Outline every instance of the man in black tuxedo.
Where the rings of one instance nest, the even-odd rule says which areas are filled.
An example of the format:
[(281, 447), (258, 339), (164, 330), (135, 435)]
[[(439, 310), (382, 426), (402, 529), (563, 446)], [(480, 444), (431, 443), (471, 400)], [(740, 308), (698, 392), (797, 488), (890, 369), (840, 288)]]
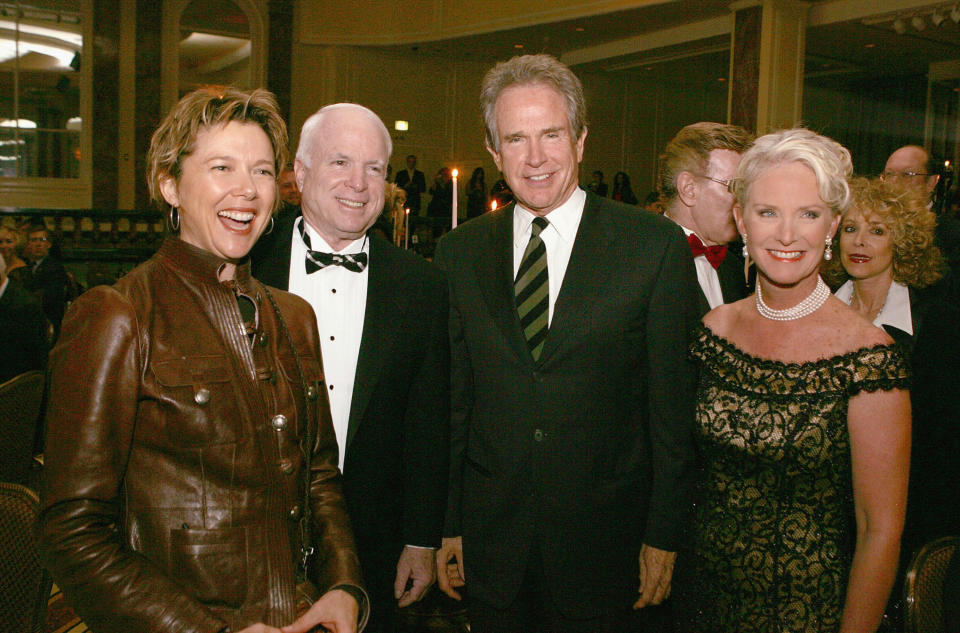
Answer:
[(660, 158), (659, 190), (661, 202), (666, 206), (665, 215), (681, 226), (687, 236), (696, 269), (700, 288), (699, 301), (701, 316), (719, 305), (743, 299), (748, 293), (747, 278), (741, 246), (727, 247), (739, 236), (733, 218), (734, 197), (731, 188), (742, 153), (752, 144), (752, 136), (743, 127), (709, 122), (701, 122), (686, 126), (669, 142)]
[(294, 166), (301, 195), (302, 216), (278, 220), (272, 233), (261, 239), (251, 255), (254, 275), (265, 283), (294, 292), (309, 301), (317, 314), (325, 375), (344, 477), (344, 490), (372, 608), (368, 632), (394, 631), (394, 611), (421, 598), (435, 580), (434, 551), (440, 545), (449, 457), (441, 448), (449, 442), (449, 361), (447, 288), (441, 273), (429, 263), (368, 232), (384, 207), (386, 168), (392, 146), (389, 133), (374, 112), (355, 104), (339, 104), (325, 107), (305, 121)]
[(0, 254), (0, 351), (0, 384), (24, 372), (36, 369), (44, 369), (47, 357), (46, 334), (46, 321), (39, 300), (6, 274), (6, 263)]
[(406, 157), (407, 168), (399, 171), (396, 176), (395, 180), (395, 184), (405, 190), (406, 194), (406, 207), (411, 210), (412, 215), (418, 215), (421, 208), (421, 194), (426, 191), (425, 174), (421, 171), (416, 169), (417, 157), (412, 154)]
[(641, 619), (634, 609), (658, 603), (668, 594), (691, 474), (695, 371), (686, 358), (690, 332), (696, 322), (696, 277), (681, 230), (665, 219), (579, 189), (578, 173), (587, 134), (582, 84), (568, 68), (548, 55), (529, 55), (496, 65), (485, 77), (481, 93), (488, 149), (516, 196), (517, 203), (483, 215), (444, 236), (436, 254), (450, 281), (452, 385), (450, 494), (443, 546), (438, 554), (439, 585), (453, 598), (464, 581), (469, 592), (471, 629), (475, 633), (527, 631), (631, 631)]

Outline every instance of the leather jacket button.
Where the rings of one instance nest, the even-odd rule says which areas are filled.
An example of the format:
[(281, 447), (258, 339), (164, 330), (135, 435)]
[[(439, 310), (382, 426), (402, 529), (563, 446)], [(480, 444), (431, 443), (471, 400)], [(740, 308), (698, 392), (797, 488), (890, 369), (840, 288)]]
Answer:
[(285, 429), (287, 425), (287, 419), (283, 414), (279, 414), (272, 417), (271, 424), (274, 429), (278, 431), (281, 431)]
[(299, 507), (298, 505), (294, 505), (289, 512), (289, 516), (292, 518), (297, 518), (299, 515)]
[(196, 403), (200, 405), (204, 405), (208, 403), (210, 399), (210, 391), (205, 388), (200, 388), (195, 391), (194, 399)]
[(285, 459), (280, 461), (280, 468), (283, 473), (287, 475), (293, 474), (295, 468), (293, 462), (290, 460)]
[(317, 389), (314, 385), (310, 385), (307, 387), (306, 394), (307, 398), (312, 401), (317, 399), (318, 395)]

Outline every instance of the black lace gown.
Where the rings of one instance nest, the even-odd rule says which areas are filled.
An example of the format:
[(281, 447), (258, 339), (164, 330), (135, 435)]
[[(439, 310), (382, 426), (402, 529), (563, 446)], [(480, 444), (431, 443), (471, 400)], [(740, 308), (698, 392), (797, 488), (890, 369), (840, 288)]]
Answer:
[(876, 346), (817, 361), (790, 364), (753, 357), (701, 326), (690, 353), (701, 363), (696, 436), (705, 464), (693, 521), (690, 548), (680, 558), (676, 587), (683, 632), (836, 632), (839, 627), (855, 539), (847, 411), (848, 399), (859, 392), (907, 388), (907, 366), (895, 346)]

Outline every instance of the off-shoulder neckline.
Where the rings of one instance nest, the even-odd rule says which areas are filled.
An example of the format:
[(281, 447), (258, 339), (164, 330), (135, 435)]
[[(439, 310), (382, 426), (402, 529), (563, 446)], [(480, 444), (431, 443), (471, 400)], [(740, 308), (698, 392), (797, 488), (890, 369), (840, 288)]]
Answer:
[(879, 344), (857, 348), (847, 352), (809, 361), (784, 361), (773, 359), (767, 359), (745, 351), (728, 339), (717, 334), (701, 322), (698, 326), (701, 335), (697, 338), (705, 338), (714, 342), (741, 361), (757, 365), (765, 369), (774, 369), (797, 370), (813, 366), (818, 367), (831, 366), (848, 361), (867, 354), (879, 352), (897, 353), (897, 347), (895, 343)]

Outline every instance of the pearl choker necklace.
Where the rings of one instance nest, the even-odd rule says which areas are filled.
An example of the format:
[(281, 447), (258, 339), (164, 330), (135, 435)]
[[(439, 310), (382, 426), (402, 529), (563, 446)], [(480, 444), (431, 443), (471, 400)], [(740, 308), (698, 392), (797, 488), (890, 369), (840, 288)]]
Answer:
[(810, 295), (796, 305), (782, 310), (772, 309), (763, 302), (761, 283), (757, 282), (756, 295), (756, 304), (758, 312), (765, 318), (778, 321), (788, 321), (800, 319), (818, 310), (827, 300), (831, 296), (831, 292), (823, 280), (818, 276), (817, 285)]

